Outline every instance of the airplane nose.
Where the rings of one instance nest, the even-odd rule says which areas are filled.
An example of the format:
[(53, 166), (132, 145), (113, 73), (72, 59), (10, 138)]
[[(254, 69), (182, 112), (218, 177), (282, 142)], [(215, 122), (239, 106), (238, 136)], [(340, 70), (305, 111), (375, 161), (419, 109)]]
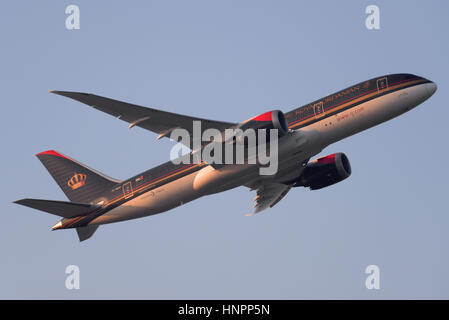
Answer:
[(428, 97), (432, 96), (436, 91), (437, 90), (437, 86), (434, 82), (430, 82), (426, 84), (426, 89), (428, 93)]

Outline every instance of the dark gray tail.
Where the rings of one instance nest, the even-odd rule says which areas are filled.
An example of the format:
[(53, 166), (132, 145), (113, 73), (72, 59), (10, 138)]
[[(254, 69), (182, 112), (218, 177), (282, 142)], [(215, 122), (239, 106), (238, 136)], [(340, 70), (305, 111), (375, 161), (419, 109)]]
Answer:
[(72, 202), (85, 203), (97, 203), (117, 185), (120, 181), (108, 177), (68, 157), (53, 150), (49, 150), (36, 155), (43, 164), (66, 195)]

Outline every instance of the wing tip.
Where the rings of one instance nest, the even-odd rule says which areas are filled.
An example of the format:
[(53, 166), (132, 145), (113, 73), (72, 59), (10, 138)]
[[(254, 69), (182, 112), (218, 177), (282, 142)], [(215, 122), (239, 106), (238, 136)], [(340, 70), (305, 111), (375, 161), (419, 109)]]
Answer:
[(18, 204), (22, 204), (28, 199), (24, 198), (22, 199), (21, 199), (13, 201), (13, 203)]
[(53, 90), (49, 90), (49, 93), (55, 94), (63, 96), (66, 96), (70, 94), (71, 93), (73, 92), (65, 91)]
[(89, 96), (92, 94), (88, 93), (72, 91), (65, 91), (53, 90), (49, 90), (49, 93), (56, 94), (62, 96), (63, 96), (77, 100), (77, 98), (80, 98), (84, 96)]

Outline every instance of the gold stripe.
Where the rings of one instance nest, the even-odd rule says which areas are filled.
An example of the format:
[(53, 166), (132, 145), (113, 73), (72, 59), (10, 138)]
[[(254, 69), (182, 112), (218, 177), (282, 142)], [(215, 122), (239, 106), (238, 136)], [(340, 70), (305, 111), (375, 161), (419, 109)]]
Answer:
[[(133, 193), (136, 193), (140, 191), (148, 188), (160, 182), (170, 178), (177, 175), (185, 172), (193, 168), (195, 168), (202, 165), (204, 163), (200, 163), (180, 171), (172, 174), (168, 176), (144, 186), (142, 186), (134, 190), (133, 189)], [(107, 204), (107, 206), (109, 206), (123, 199), (125, 197), (124, 195), (119, 198)]]

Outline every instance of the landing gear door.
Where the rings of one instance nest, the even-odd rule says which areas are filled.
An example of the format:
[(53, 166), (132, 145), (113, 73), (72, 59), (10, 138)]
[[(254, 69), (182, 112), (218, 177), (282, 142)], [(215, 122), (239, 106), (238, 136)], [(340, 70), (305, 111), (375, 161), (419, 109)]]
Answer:
[(125, 199), (132, 197), (133, 195), (132, 183), (130, 182), (126, 182), (122, 187), (122, 188), (124, 195)]

